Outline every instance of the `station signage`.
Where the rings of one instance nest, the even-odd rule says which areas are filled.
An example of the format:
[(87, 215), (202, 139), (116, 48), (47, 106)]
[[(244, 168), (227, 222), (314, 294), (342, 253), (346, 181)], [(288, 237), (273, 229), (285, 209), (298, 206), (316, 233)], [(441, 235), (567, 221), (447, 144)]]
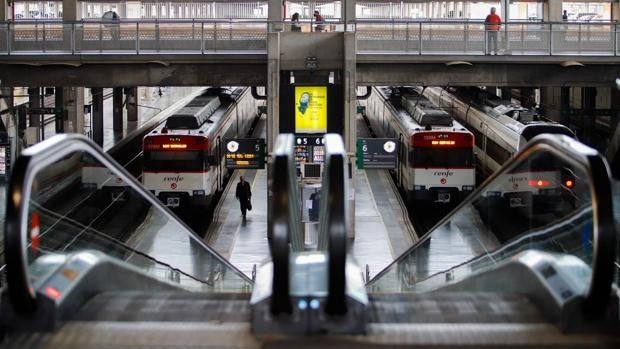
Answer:
[(320, 134), (322, 135), (296, 135), (295, 140), (295, 145), (302, 146), (324, 146), (325, 144), (324, 135)]
[(398, 140), (390, 138), (358, 138), (357, 143), (357, 165), (358, 169), (394, 169), (397, 167), (398, 151)]
[(226, 167), (230, 169), (265, 169), (265, 139), (261, 138), (242, 138), (240, 139), (225, 139), (224, 144)]

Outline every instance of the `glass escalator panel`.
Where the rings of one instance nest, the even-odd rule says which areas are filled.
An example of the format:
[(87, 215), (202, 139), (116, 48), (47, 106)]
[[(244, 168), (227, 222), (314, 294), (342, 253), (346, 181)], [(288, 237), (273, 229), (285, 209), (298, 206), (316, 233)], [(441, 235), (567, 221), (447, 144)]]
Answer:
[[(593, 202), (590, 179), (586, 168), (578, 162), (547, 145), (543, 144), (527, 154), (522, 154), (513, 162), (488, 179), (481, 187), (404, 254), (367, 284), (369, 292), (418, 292), (436, 289), (448, 283), (459, 281), (473, 273), (482, 271), (501, 262), (522, 251), (535, 250), (572, 255), (581, 259), (588, 265), (592, 266), (593, 226)], [(588, 287), (590, 281), (589, 276), (583, 276), (584, 289)]]
[[(28, 236), (27, 251), (28, 265), (32, 266), (34, 261), (40, 256), (48, 254), (65, 254), (85, 250), (97, 250), (123, 261), (162, 281), (173, 283), (190, 291), (203, 292), (251, 292), (251, 281), (202, 242), (201, 238), (192, 232), (152, 196), (142, 190), (139, 183), (126, 180), (126, 176), (114, 167), (104, 165), (101, 154), (97, 155), (92, 151), (77, 150), (58, 154), (52, 154), (49, 160), (35, 172), (30, 183), (30, 194), (24, 202), (27, 208)], [(193, 210), (198, 217), (206, 217), (205, 206), (198, 204), (186, 209)], [(182, 195), (182, 191), (174, 190), (178, 183), (171, 177), (167, 184), (172, 192)]]

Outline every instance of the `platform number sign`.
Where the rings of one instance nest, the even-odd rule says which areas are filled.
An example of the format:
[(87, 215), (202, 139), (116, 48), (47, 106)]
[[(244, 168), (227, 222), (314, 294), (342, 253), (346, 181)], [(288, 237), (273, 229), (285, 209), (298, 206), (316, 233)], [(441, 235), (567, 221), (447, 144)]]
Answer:
[(357, 165), (358, 169), (393, 169), (397, 167), (398, 153), (398, 140), (389, 138), (358, 138), (357, 143)]
[(224, 146), (226, 167), (230, 169), (265, 169), (265, 139), (261, 138), (245, 138), (243, 139), (224, 139)]

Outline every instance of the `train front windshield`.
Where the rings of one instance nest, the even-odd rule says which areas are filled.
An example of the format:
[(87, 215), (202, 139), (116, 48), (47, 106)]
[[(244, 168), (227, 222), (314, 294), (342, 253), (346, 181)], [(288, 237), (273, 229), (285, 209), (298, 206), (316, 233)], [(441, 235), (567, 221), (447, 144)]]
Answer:
[(144, 168), (151, 171), (170, 171), (174, 172), (185, 171), (202, 171), (204, 168), (204, 151), (181, 151), (171, 150), (169, 151), (145, 151)]
[(468, 168), (473, 167), (473, 152), (472, 148), (441, 148), (419, 147), (415, 147), (410, 153), (410, 162), (414, 167), (423, 168), (427, 168), (431, 167), (438, 168)]

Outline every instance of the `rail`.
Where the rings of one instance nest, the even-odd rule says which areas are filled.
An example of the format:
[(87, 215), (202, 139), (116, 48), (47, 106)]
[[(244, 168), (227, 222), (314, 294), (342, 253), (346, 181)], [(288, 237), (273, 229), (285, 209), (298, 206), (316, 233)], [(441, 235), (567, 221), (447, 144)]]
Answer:
[[(180, 221), (134, 178), (90, 140), (83, 136), (72, 134), (62, 134), (37, 144), (23, 151), (21, 155), (15, 162), (8, 185), (8, 195), (6, 215), (4, 245), (9, 299), (16, 311), (26, 313), (36, 310), (38, 297), (33, 284), (33, 277), (30, 272), (29, 263), (34, 253), (30, 250), (35, 246), (34, 239), (43, 243), (44, 238), (54, 239), (54, 232), (63, 232), (73, 241), (87, 237), (89, 229), (70, 230), (76, 224), (66, 219), (64, 225), (54, 221), (52, 227), (38, 234), (39, 218), (32, 218), (30, 209), (38, 205), (31, 198), (55, 195), (37, 191), (45, 184), (36, 176), (52, 166), (62, 166), (63, 172), (56, 173), (46, 186), (55, 189), (62, 188), (63, 184), (56, 181), (71, 181), (75, 174), (67, 173), (74, 168), (79, 171), (83, 164), (66, 163), (82, 154), (93, 158), (124, 183), (134, 203), (143, 202), (151, 207), (151, 217), (168, 223), (172, 229), (165, 231), (168, 235), (178, 235), (179, 241), (186, 241), (195, 252), (194, 258), (200, 258), (206, 270), (193, 270), (195, 276), (202, 280), (209, 281), (213, 275), (221, 275), (227, 270), (231, 270), (233, 274), (227, 274), (228, 280), (239, 280), (240, 284), (233, 285), (235, 290), (242, 284), (251, 285), (252, 281), (209, 247), (184, 224)], [(153, 255), (150, 261), (158, 261), (153, 270), (156, 276), (161, 265), (174, 266), (175, 261), (171, 259), (166, 260)], [(172, 268), (179, 275), (186, 275), (183, 270)], [(142, 260), (135, 256), (128, 257), (142, 264)], [(141, 247), (134, 247), (135, 252), (145, 252)], [(30, 227), (36, 227), (37, 234), (31, 232)], [(43, 213), (36, 216), (43, 218)], [(140, 264), (132, 264), (139, 268)], [(143, 267), (149, 268), (150, 264)]]
[(345, 266), (347, 253), (346, 212), (346, 198), (345, 191), (348, 186), (346, 172), (346, 153), (341, 136), (336, 134), (326, 134), (325, 139), (325, 166), (323, 175), (322, 186), (325, 190), (321, 198), (320, 207), (320, 224), (318, 248), (328, 252), (328, 294), (326, 310), (330, 315), (344, 315), (347, 311), (345, 296), (346, 280)]
[[(272, 32), (292, 31), (309, 32), (356, 32), (357, 52), (361, 54), (450, 55), (484, 55), (492, 51), (501, 55), (525, 56), (534, 55), (567, 56), (620, 56), (620, 26), (614, 22), (537, 22), (513, 21), (502, 24), (498, 30), (487, 30), (484, 22), (473, 20), (448, 21), (444, 20), (359, 20), (347, 23), (327, 20), (321, 23), (307, 21), (294, 24), (289, 21), (223, 19), (199, 20), (141, 20), (103, 21), (99, 20), (65, 21), (44, 20), (0, 22), (0, 55), (23, 55), (34, 54), (55, 55), (132, 54), (207, 54), (224, 53), (247, 54), (264, 54), (267, 50), (267, 33)], [(497, 41), (497, 49), (489, 46)]]
[(303, 241), (299, 227), (299, 223), (296, 175), (296, 170), (294, 160), (294, 134), (280, 134), (276, 140), (275, 153), (272, 166), (273, 178), (271, 190), (273, 195), (269, 203), (272, 214), (271, 220), (268, 226), (268, 235), (271, 239), (270, 247), (273, 265), (272, 294), (270, 307), (272, 315), (289, 314), (293, 311), (290, 293), (289, 240), (294, 251), (303, 251)]

